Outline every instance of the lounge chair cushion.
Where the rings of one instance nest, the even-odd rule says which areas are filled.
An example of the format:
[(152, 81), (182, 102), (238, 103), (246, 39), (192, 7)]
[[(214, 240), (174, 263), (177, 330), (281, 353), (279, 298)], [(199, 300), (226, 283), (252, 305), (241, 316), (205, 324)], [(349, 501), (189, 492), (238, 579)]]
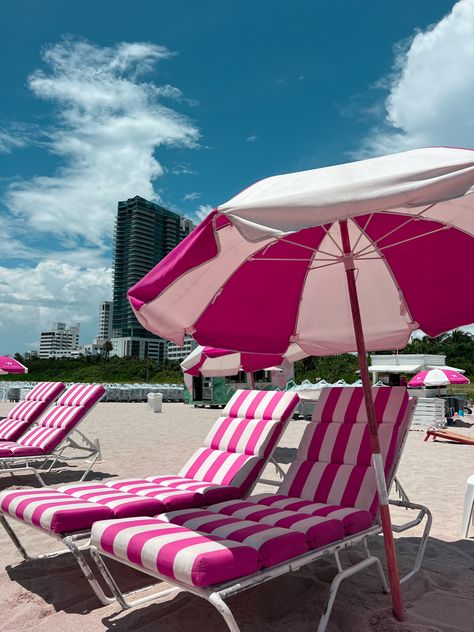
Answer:
[(76, 384), (69, 388), (57, 401), (56, 405), (63, 407), (71, 407), (80, 406), (89, 409), (105, 395), (106, 391), (105, 387), (100, 384)]
[(304, 533), (296, 530), (292, 530), (251, 520), (247, 520), (203, 509), (189, 509), (182, 511), (164, 513), (159, 518), (197, 532), (204, 534), (238, 542), (256, 548), (263, 559), (263, 566), (267, 568), (303, 554), (309, 550)]
[[(125, 502), (127, 498), (134, 498), (135, 510), (131, 507), (128, 516), (147, 515), (154, 515), (167, 509), (182, 508), (201, 506), (203, 502), (202, 494), (191, 490), (172, 489), (157, 485), (143, 479), (127, 479), (119, 480), (113, 479), (103, 484), (74, 483), (61, 486), (58, 490), (76, 497), (99, 502), (98, 495), (102, 496), (105, 500), (113, 496), (117, 509), (121, 502), (121, 498)], [(140, 512), (140, 507), (149, 507)], [(122, 517), (126, 515), (121, 512)]]
[(96, 522), (92, 529), (91, 543), (102, 552), (130, 565), (190, 586), (211, 586), (255, 573), (262, 565), (261, 557), (255, 548), (234, 541), (196, 533), (183, 527), (154, 518), (130, 518), (117, 521), (104, 521)]
[(68, 533), (90, 528), (91, 524), (98, 520), (104, 520), (113, 516), (112, 510), (106, 506), (70, 497), (53, 489), (41, 488), (37, 489), (4, 491), (0, 493), (0, 509), (5, 513), (47, 531), (55, 533)]
[(344, 529), (346, 535), (351, 535), (369, 528), (374, 525), (374, 518), (371, 512), (351, 507), (346, 507), (321, 503), (314, 503), (300, 498), (290, 497), (278, 494), (259, 494), (249, 497), (249, 501), (284, 511), (302, 512), (314, 516), (318, 516), (337, 519), (342, 521)]
[(212, 505), (206, 508), (208, 511), (223, 516), (230, 516), (255, 523), (274, 526), (301, 533), (305, 536), (309, 548), (316, 549), (345, 538), (345, 533), (342, 521), (336, 518), (323, 516), (313, 516), (308, 512), (302, 511), (284, 510), (248, 500), (235, 500)]
[[(21, 436), (30, 425), (30, 421), (22, 421), (14, 419), (8, 418), (0, 420), (0, 441), (10, 441), (14, 442)], [(35, 404), (37, 402), (32, 402)]]
[(0, 458), (7, 458), (25, 456), (38, 456), (44, 453), (42, 448), (38, 446), (26, 446), (21, 443), (10, 441), (7, 441), (0, 443)]
[(194, 491), (202, 495), (203, 499), (203, 504), (209, 504), (233, 499), (240, 498), (241, 492), (238, 487), (207, 482), (203, 482), (198, 480), (175, 476), (149, 476), (146, 480), (151, 482), (168, 488)]

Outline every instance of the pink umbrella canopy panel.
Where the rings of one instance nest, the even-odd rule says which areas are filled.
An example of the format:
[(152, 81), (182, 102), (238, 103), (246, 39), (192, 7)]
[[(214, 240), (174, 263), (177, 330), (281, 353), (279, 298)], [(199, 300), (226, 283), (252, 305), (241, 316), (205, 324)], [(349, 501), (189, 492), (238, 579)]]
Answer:
[(0, 356), (0, 374), (26, 374), (28, 371), (27, 367), (22, 364), (13, 358), (6, 356)]
[[(181, 344), (186, 333), (192, 334), (200, 344), (252, 353), (282, 354), (294, 342), (308, 355), (326, 355), (356, 351), (351, 311), (344, 273), (349, 259), (354, 261), (366, 347), (371, 351), (404, 347), (413, 331), (420, 328), (431, 336), (474, 322), (474, 307), (466, 289), (474, 256), (474, 154), (471, 150), (435, 148), (271, 178), (256, 183), (209, 215), (196, 230), (128, 292), (131, 304), (141, 324), (155, 333)], [(338, 222), (344, 212), (351, 216), (348, 225), (352, 252), (345, 257)], [(447, 290), (457, 299), (440, 305), (439, 295)], [(421, 292), (418, 269), (423, 270), (423, 287)]]
[(424, 386), (443, 386), (451, 384), (468, 384), (470, 383), (469, 379), (460, 373), (451, 369), (437, 369), (426, 370), (417, 374), (408, 382), (408, 386), (414, 388)]

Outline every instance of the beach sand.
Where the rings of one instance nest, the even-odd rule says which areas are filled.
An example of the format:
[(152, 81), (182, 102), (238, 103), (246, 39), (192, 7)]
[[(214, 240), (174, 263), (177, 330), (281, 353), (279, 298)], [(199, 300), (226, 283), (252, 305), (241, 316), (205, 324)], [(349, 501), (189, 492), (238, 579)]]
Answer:
[[(398, 623), (391, 617), (389, 597), (381, 593), (378, 580), (371, 568), (342, 583), (328, 627), (328, 632), (474, 632), (474, 526), (469, 541), (459, 538), (466, 478), (474, 472), (474, 447), (438, 442), (423, 443), (424, 432), (411, 430), (399, 469), (399, 478), (412, 501), (427, 505), (433, 513), (433, 525), (422, 571), (402, 587), (406, 608), (406, 622)], [(70, 556), (34, 562), (23, 562), (5, 532), (0, 528), (0, 585), (1, 631), (6, 632), (32, 631), (51, 632), (131, 631), (150, 632), (160, 629), (164, 632), (226, 631), (227, 627), (215, 609), (203, 600), (183, 593), (161, 604), (152, 603), (122, 613), (115, 604), (104, 608), (96, 599), (80, 570)], [(90, 437), (100, 441), (104, 461), (94, 466), (94, 479), (176, 473), (201, 442), (219, 413), (215, 410), (197, 409), (180, 404), (164, 404), (162, 414), (153, 414), (146, 404), (103, 403), (95, 408), (80, 428)], [(229, 603), (243, 632), (291, 630), (297, 632), (314, 631), (336, 569), (333, 561), (321, 560), (290, 575), (283, 576), (231, 598)], [(280, 443), (276, 457), (286, 469), (307, 422), (292, 421)], [(416, 527), (405, 537), (397, 538), (398, 559), (402, 574), (409, 569), (419, 542), (421, 527)], [(19, 525), (18, 532), (30, 553), (51, 551), (58, 548), (55, 541), (32, 529)], [(128, 587), (142, 586), (148, 579), (118, 564), (113, 569), (121, 584)], [(46, 476), (47, 484), (56, 485), (81, 478), (80, 465)], [(9, 487), (37, 485), (31, 475), (19, 475), (15, 478), (0, 473), (0, 491)], [(474, 419), (465, 417), (465, 427), (455, 430), (474, 436)], [(382, 538), (375, 538), (370, 548), (383, 559)], [(271, 464), (264, 473), (267, 478), (277, 478)], [(404, 511), (394, 513), (394, 517), (404, 519), (412, 515)], [(0, 416), (13, 405), (0, 402)], [(343, 553), (357, 561), (359, 552)], [(258, 485), (256, 492), (266, 489)]]

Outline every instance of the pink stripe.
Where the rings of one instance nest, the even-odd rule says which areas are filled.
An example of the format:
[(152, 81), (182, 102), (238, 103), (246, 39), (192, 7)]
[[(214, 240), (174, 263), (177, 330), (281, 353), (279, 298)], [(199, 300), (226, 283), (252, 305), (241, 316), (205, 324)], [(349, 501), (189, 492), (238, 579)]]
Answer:
[(322, 411), (321, 412), (321, 421), (329, 423), (333, 420), (334, 412), (340, 396), (343, 389), (334, 387), (335, 388), (328, 389), (329, 391), (327, 398)]
[(337, 464), (329, 463), (325, 466), (316, 489), (313, 499), (320, 502), (326, 503), (336, 476), (340, 467), (341, 466)]
[[(207, 543), (208, 539), (203, 536), (196, 534), (195, 537), (185, 539), (180, 541), (170, 542), (164, 545), (160, 549), (156, 563), (158, 573), (161, 573), (174, 579), (175, 577), (174, 573), (172, 572), (174, 560), (181, 551), (194, 545)], [(190, 580), (192, 577), (192, 572), (190, 572)], [(183, 532), (181, 528), (179, 532)]]
[(344, 415), (343, 421), (346, 423), (355, 423), (357, 419), (358, 413), (362, 403), (363, 399), (363, 388), (354, 388), (352, 393)]
[(384, 412), (392, 392), (391, 388), (379, 388), (374, 399), (374, 403), (375, 417), (378, 423), (382, 423)]
[(371, 462), (372, 449), (371, 449), (369, 429), (367, 425), (364, 429), (358, 452), (356, 461), (358, 465), (369, 465)]
[(300, 466), (291, 484), (289, 489), (288, 496), (295, 496), (299, 497), (310, 473), (313, 467), (313, 463), (309, 461), (304, 461)]
[(312, 461), (318, 461), (321, 449), (323, 443), (329, 428), (329, 424), (325, 422), (316, 422), (313, 435), (308, 448), (308, 452), (306, 458)]
[(235, 418), (233, 417), (228, 417), (221, 422), (212, 439), (210, 447), (214, 449), (219, 449), (220, 443), (224, 435), (228, 428)]
[(350, 441), (351, 434), (355, 424), (351, 423), (345, 423), (343, 424), (339, 424), (340, 427), (337, 430), (337, 435), (335, 440), (335, 444), (332, 451), (331, 456), (331, 463), (344, 463), (344, 458), (346, 449)]
[(209, 480), (213, 480), (221, 466), (230, 458), (230, 453), (224, 452), (220, 454), (201, 477), (205, 481)]
[(275, 392), (272, 397), (270, 401), (267, 405), (263, 414), (263, 419), (272, 419), (274, 410), (281, 401), (285, 395), (285, 393), (279, 392)]
[(354, 507), (368, 468), (363, 466), (354, 466), (348, 478), (345, 489), (340, 502), (342, 507)]
[(286, 421), (295, 408), (299, 400), (299, 395), (294, 395), (296, 396), (292, 397), (288, 405), (285, 409), (283, 413), (281, 415), (281, 421)]
[[(255, 418), (255, 413), (259, 405), (266, 395), (266, 391), (257, 392), (249, 406), (245, 414), (245, 418)], [(266, 413), (268, 405), (265, 410)]]
[(194, 478), (195, 475), (209, 457), (209, 456), (213, 454), (213, 449), (205, 449), (199, 454), (194, 462), (190, 467), (185, 474), (185, 478)]
[(245, 390), (238, 395), (229, 412), (229, 416), (234, 417), (234, 418), (238, 417), (238, 413), (241, 406), (245, 401), (249, 394), (249, 391)]
[[(242, 543), (245, 539), (254, 535), (258, 533), (266, 532), (271, 529), (266, 525), (261, 525), (256, 523), (256, 524), (248, 526), (248, 525), (238, 528), (227, 536), (228, 539)], [(236, 527), (238, 527), (240, 520), (236, 520)], [(281, 537), (282, 533), (278, 535)]]
[(235, 476), (241, 468), (248, 460), (248, 455), (240, 455), (236, 460), (227, 473), (222, 481), (221, 485), (231, 485), (233, 480)]
[(271, 424), (271, 420), (261, 419), (263, 420), (258, 421), (248, 440), (244, 450), (245, 453), (251, 455), (256, 455), (256, 447), (259, 441), (269, 425), (269, 420)]
[[(226, 450), (230, 452), (236, 452), (237, 445), (242, 435), (246, 429), (249, 424), (252, 423), (253, 419), (245, 419), (239, 423), (228, 443)], [(246, 452), (245, 448), (243, 451)]]

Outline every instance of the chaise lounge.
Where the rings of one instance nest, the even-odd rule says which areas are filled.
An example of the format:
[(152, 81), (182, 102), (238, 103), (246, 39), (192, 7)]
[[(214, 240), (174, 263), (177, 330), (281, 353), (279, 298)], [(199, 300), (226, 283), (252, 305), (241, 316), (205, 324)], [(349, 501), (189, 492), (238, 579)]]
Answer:
[(66, 386), (61, 382), (40, 382), (29, 392), (24, 401), (20, 402), (13, 407), (5, 418), (0, 419), (0, 441), (17, 441), (26, 430), (36, 422), (39, 418), (64, 390)]
[[(378, 520), (378, 502), (362, 388), (332, 388), (323, 390), (315, 408), (312, 422), (307, 426), (296, 457), (276, 494), (257, 494), (245, 500), (233, 499), (202, 508), (173, 511), (158, 516), (99, 521), (92, 526), (91, 553), (112, 592), (123, 607), (129, 607), (184, 590), (206, 599), (218, 609), (231, 631), (237, 632), (239, 628), (225, 600), (232, 595), (277, 576), (295, 570), (324, 556), (335, 555), (338, 571), (331, 585), (330, 595), (319, 624), (319, 632), (325, 630), (339, 585), (346, 578), (372, 565), (378, 570), (383, 587), (387, 588), (379, 559), (369, 553), (367, 538), (381, 532)], [(392, 483), (413, 414), (413, 405), (404, 388), (373, 388), (376, 415), (388, 487)], [(172, 588), (131, 602), (121, 591), (105, 563), (104, 558), (110, 558), (171, 584)], [(419, 519), (407, 525), (412, 526), (426, 516), (427, 521), (414, 568), (402, 581), (413, 575), (420, 567), (431, 522), (430, 512), (421, 506), (401, 500), (394, 504), (420, 510)], [(344, 570), (338, 552), (358, 544), (364, 545), (365, 557)]]
[[(44, 482), (38, 469), (43, 468), (50, 462), (47, 472), (51, 470), (59, 459), (72, 460), (92, 458), (81, 479), (83, 481), (99, 456), (99, 450), (77, 430), (78, 426), (92, 409), (105, 395), (105, 389), (102, 385), (76, 384), (66, 390), (51, 408), (39, 418), (35, 426), (31, 428), (16, 441), (5, 441), (0, 443), (0, 472), (16, 473), (20, 471), (32, 471), (43, 487)], [(86, 441), (86, 445), (81, 445), (70, 436), (73, 431), (77, 433)], [(69, 449), (80, 452), (79, 456), (71, 456), (65, 452)]]

